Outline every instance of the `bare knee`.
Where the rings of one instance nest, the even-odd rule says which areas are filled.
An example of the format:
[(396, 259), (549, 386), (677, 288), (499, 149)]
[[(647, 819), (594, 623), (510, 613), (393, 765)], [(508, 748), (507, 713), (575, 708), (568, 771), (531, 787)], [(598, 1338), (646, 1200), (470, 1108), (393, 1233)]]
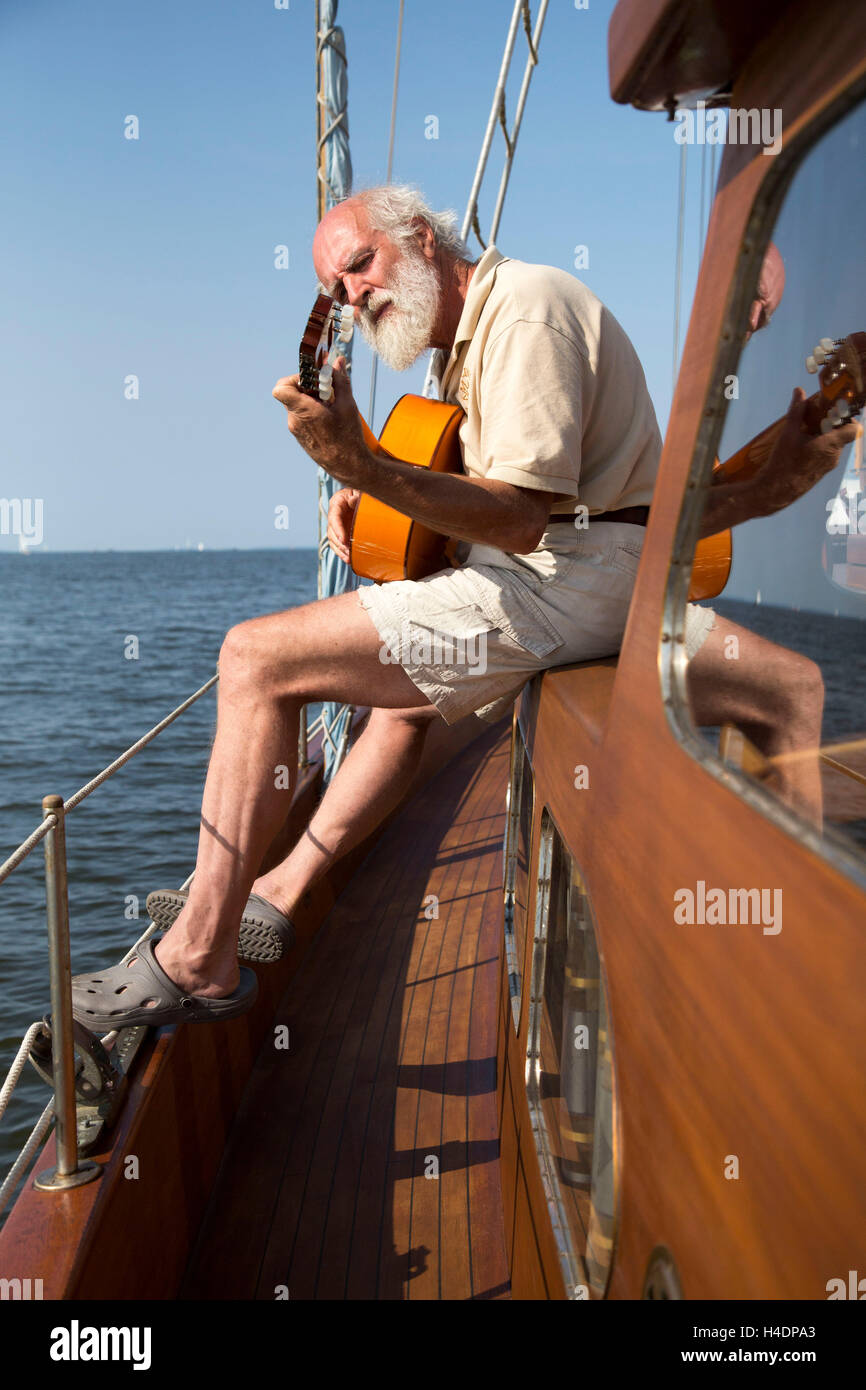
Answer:
[(813, 660), (799, 654), (789, 653), (791, 659), (786, 664), (783, 676), (779, 683), (780, 699), (788, 719), (793, 723), (820, 727), (823, 710), (825, 688), (821, 669)]
[[(251, 685), (261, 693), (266, 693), (269, 687), (269, 676), (277, 677), (277, 654), (274, 642), (268, 631), (269, 618), (248, 619), (234, 626), (227, 632), (220, 649), (218, 664), (220, 686), (223, 691), (238, 686)], [(279, 656), (284, 668), (286, 657), (284, 652)]]
[[(718, 625), (688, 667), (689, 698), (696, 724), (713, 725), (727, 721), (775, 730), (778, 736), (799, 739), (820, 729), (824, 695), (824, 682), (819, 666), (808, 658), (732, 624)], [(737, 637), (736, 660), (729, 659), (728, 642), (731, 636)]]

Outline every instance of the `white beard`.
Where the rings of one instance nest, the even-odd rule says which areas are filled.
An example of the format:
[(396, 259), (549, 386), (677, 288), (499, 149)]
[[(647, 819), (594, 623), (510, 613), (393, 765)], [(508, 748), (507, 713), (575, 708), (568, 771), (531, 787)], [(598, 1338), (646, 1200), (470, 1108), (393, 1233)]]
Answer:
[[(371, 294), (360, 315), (359, 326), (365, 339), (389, 367), (396, 371), (406, 370), (430, 345), (430, 340), (439, 311), (442, 291), (440, 277), (434, 265), (425, 258), (421, 252), (411, 249), (406, 251), (396, 265), (387, 288)], [(374, 314), (385, 304), (393, 305), (378, 324), (373, 321)]]

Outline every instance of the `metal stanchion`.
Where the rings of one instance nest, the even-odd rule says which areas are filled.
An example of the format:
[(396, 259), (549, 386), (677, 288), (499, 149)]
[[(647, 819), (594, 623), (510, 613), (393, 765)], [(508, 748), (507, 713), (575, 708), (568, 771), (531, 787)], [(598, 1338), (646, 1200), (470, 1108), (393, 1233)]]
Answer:
[(49, 794), (42, 802), (44, 816), (55, 815), (57, 824), (45, 835), (46, 900), (49, 943), (52, 1055), (55, 1100), (57, 1167), (38, 1173), (33, 1185), (40, 1190), (66, 1189), (86, 1183), (101, 1175), (101, 1165), (88, 1160), (78, 1163), (74, 1053), (66, 853), (63, 797)]

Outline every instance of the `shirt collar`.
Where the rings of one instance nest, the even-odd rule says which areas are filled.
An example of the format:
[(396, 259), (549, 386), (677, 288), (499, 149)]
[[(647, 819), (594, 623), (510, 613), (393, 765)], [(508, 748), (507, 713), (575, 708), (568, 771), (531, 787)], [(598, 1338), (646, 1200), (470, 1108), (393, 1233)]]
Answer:
[(499, 252), (495, 245), (491, 244), (486, 250), (477, 264), (469, 284), (461, 315), (442, 379), (444, 384), (445, 377), (456, 362), (462, 344), (470, 340), (474, 333), (480, 316), (493, 285), (498, 265), (508, 258)]
[(469, 341), (473, 335), (480, 315), (494, 282), (497, 266), (507, 258), (499, 252), (495, 245), (490, 244), (477, 264), (469, 284), (466, 297), (452, 348), (452, 353), (463, 342)]

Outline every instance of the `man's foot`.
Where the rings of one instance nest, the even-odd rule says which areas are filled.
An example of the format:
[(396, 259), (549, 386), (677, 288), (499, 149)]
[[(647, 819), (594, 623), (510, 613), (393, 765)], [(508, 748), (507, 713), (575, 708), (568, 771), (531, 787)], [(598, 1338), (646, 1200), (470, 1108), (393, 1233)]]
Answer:
[[(268, 963), (281, 959), (295, 941), (295, 930), (293, 922), (268, 900), (253, 893), (248, 900), (241, 919), (236, 953), (238, 958), (258, 963)], [(176, 947), (175, 957), (178, 968), (185, 968), (199, 975), (210, 972), (212, 951), (206, 952), (204, 961), (197, 965), (192, 964), (192, 950), (198, 947), (198, 935), (188, 936), (189, 950), (180, 947), (176, 925), (181, 919), (188, 902), (188, 890), (158, 890), (149, 894), (146, 901), (147, 912), (157, 927), (166, 933), (171, 927)], [(164, 959), (162, 953), (165, 942), (160, 945), (160, 960)]]
[(293, 913), (297, 910), (298, 900), (286, 893), (273, 873), (268, 873), (256, 879), (252, 886), (251, 894), (255, 895), (266, 902), (285, 918), (291, 920)]
[(202, 955), (198, 958), (190, 953), (189, 949), (180, 950), (168, 935), (155, 944), (154, 955), (161, 968), (174, 984), (186, 994), (206, 998), (224, 998), (234, 993), (240, 980), (240, 973), (235, 955), (228, 967), (218, 958)]
[(92, 1031), (97, 1032), (145, 1024), (155, 1026), (185, 1022), (207, 1022), (233, 1018), (248, 1011), (254, 1004), (258, 991), (258, 982), (254, 973), (247, 969), (239, 970), (235, 988), (227, 993), (207, 993), (207, 987), (193, 991), (181, 986), (172, 978), (156, 958), (153, 941), (145, 940), (138, 945), (129, 960), (91, 974), (74, 977), (72, 983), (73, 1017)]

